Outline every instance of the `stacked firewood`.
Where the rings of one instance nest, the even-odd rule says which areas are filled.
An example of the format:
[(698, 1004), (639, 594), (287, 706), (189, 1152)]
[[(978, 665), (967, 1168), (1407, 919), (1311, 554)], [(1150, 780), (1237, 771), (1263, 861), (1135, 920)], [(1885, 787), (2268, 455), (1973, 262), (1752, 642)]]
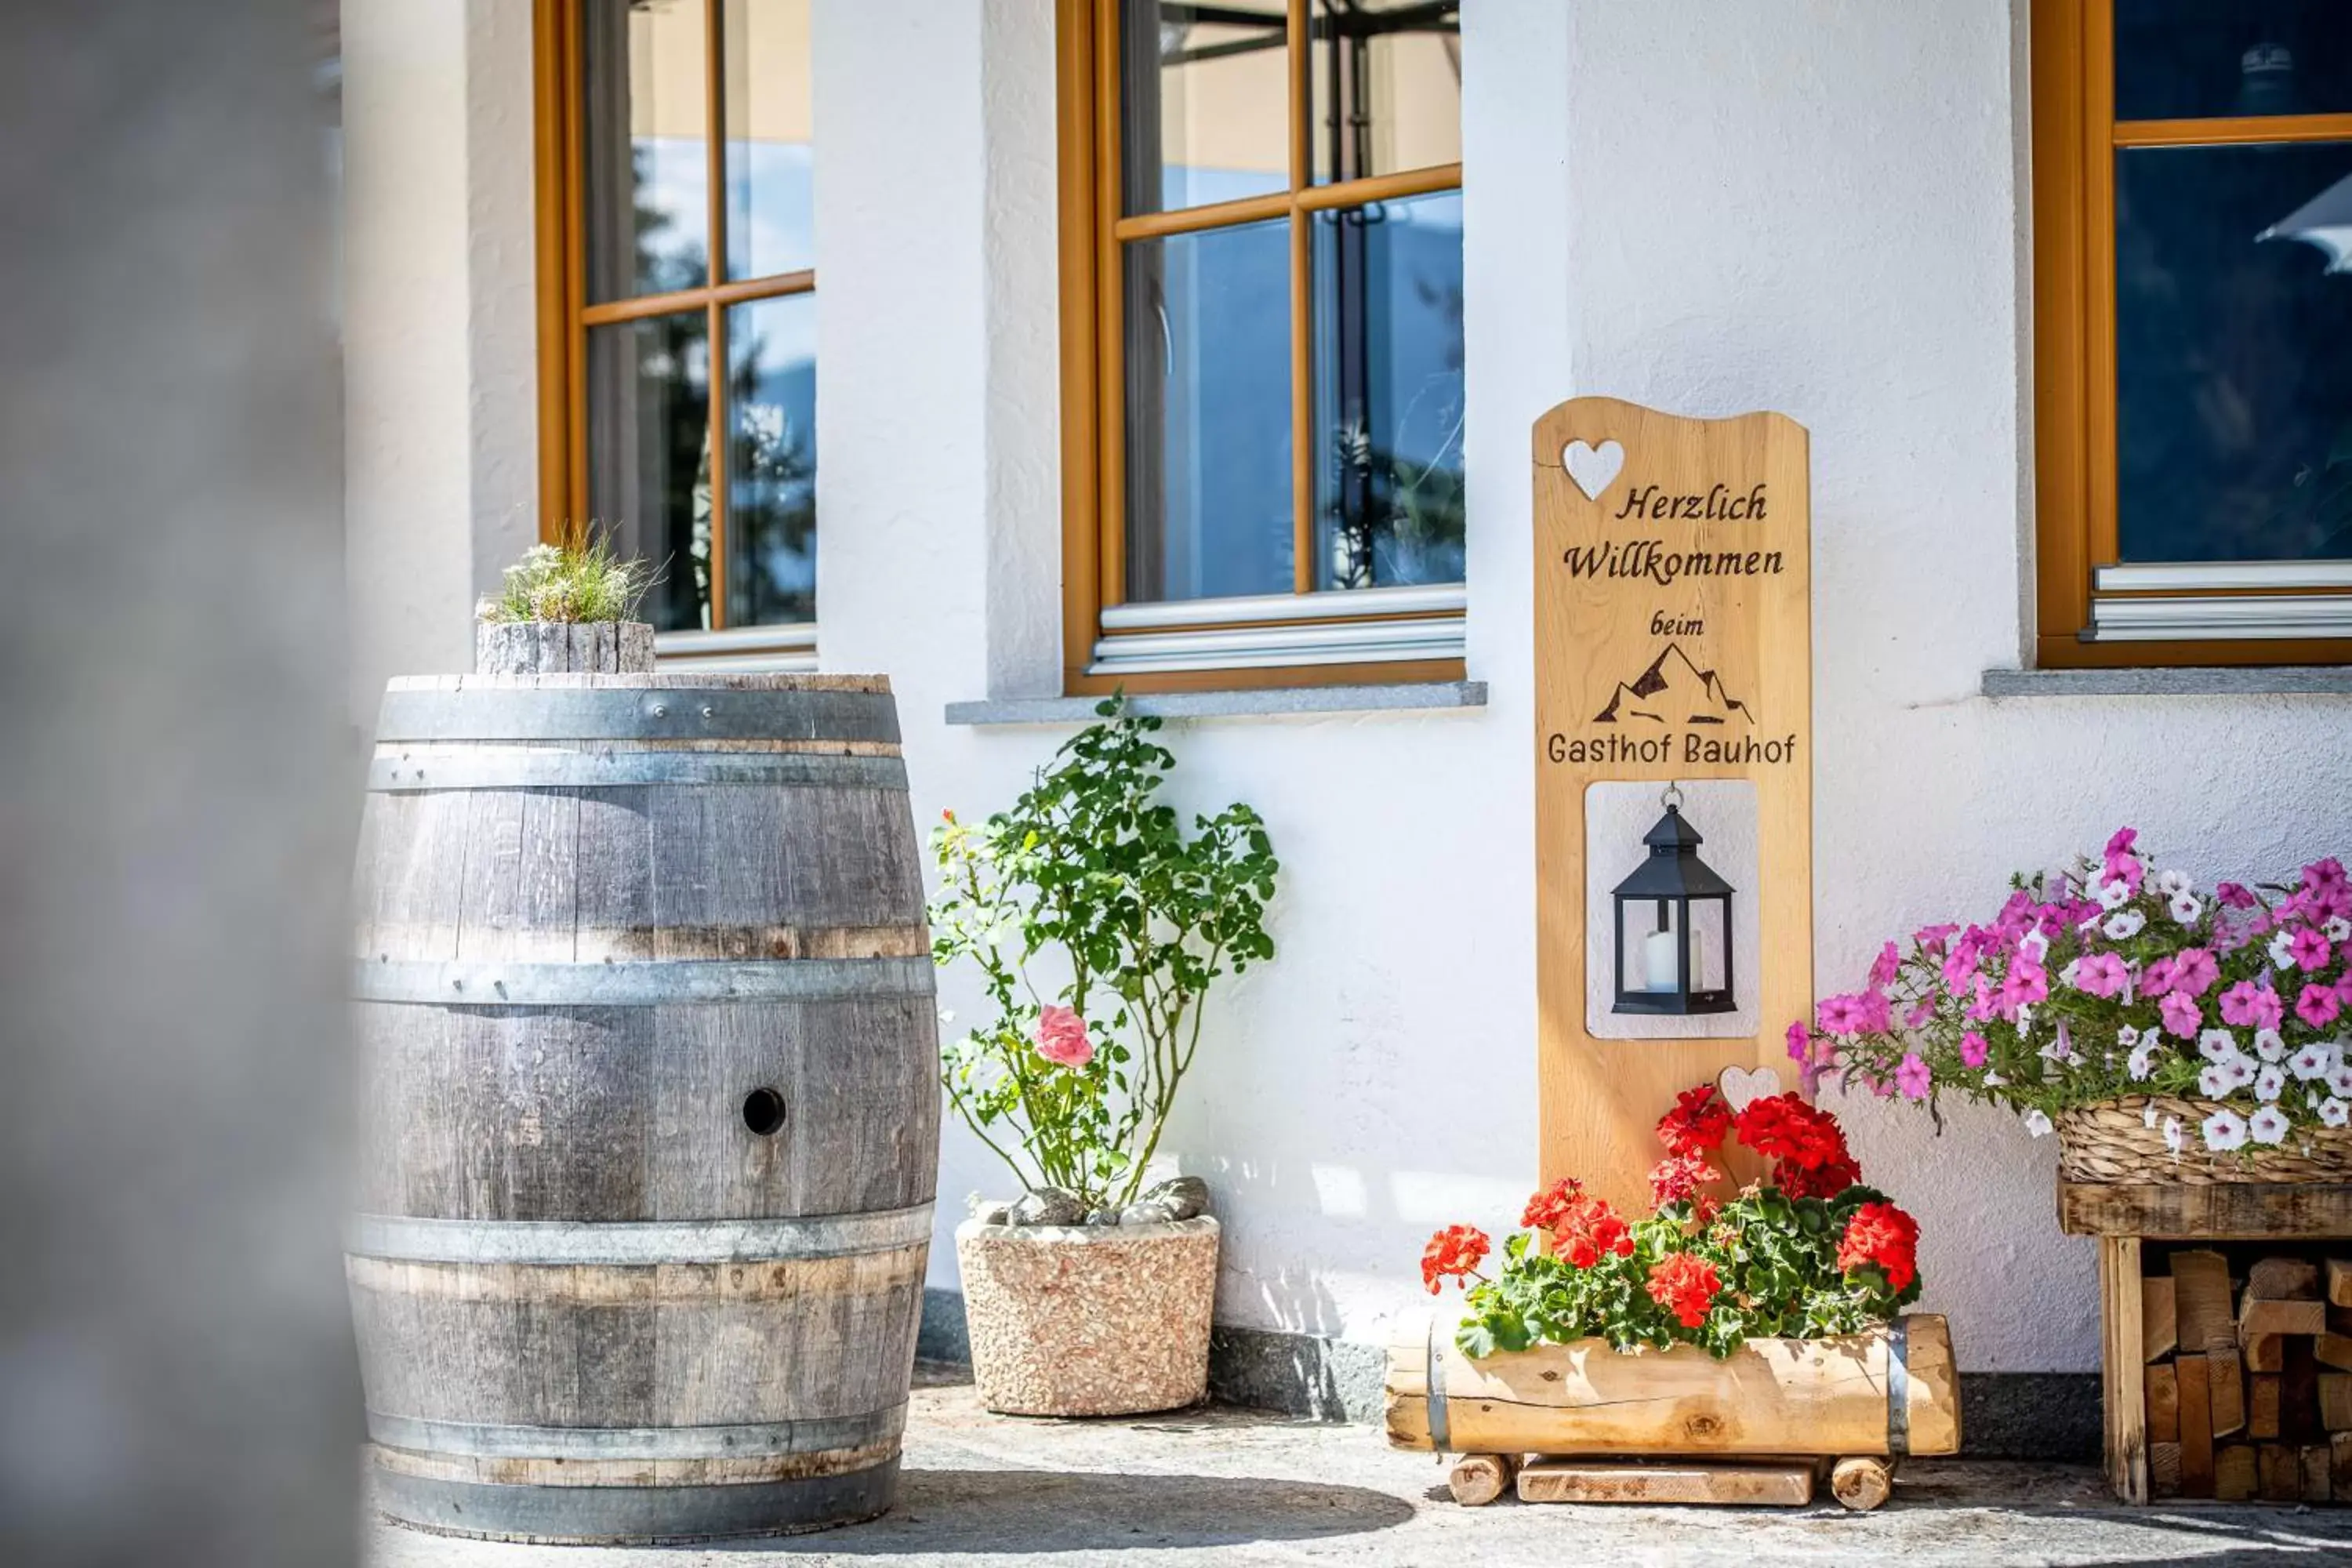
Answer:
[(2174, 1252), (2167, 1272), (2142, 1279), (2146, 1415), (2151, 1488), (2158, 1495), (2352, 1504), (2352, 1260), (2267, 1256), (2246, 1264), (2242, 1279), (2235, 1277), (2223, 1252), (2200, 1249)]

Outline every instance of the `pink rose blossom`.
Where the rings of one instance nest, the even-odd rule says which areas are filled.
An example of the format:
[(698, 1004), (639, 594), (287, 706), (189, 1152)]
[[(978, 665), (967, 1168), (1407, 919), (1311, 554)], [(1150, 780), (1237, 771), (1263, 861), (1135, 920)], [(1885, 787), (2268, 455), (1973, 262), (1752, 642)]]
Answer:
[(2078, 989), (2090, 995), (2105, 998), (2117, 994), (2129, 981), (2128, 969), (2121, 958), (2111, 952), (2096, 952), (2084, 957), (2077, 965), (2075, 984)]
[(2330, 944), (2319, 931), (2307, 926), (2296, 930), (2289, 940), (2289, 954), (2295, 966), (2306, 973), (2315, 973), (2327, 964), (2331, 952)]
[(2282, 1021), (2283, 1005), (2275, 992), (2252, 981), (2242, 981), (2229, 989), (2221, 998), (2221, 1013), (2225, 1023), (2241, 1027), (2276, 1028)]
[(1074, 1068), (1086, 1067), (1095, 1054), (1085, 1022), (1073, 1008), (1057, 1005), (1046, 1005), (1041, 1011), (1037, 1028), (1036, 1047), (1039, 1055), (1056, 1064)]
[(2333, 986), (2319, 983), (2305, 984), (2297, 998), (2295, 1011), (2298, 1017), (2314, 1028), (2324, 1027), (2333, 1022), (2341, 1011), (2343, 1004)]
[(1906, 1053), (1895, 1069), (1895, 1079), (1896, 1085), (1906, 1098), (1916, 1100), (1925, 1100), (1932, 1084), (1932, 1072), (1927, 1064), (1916, 1053)]
[(1989, 1044), (1981, 1034), (1969, 1030), (1961, 1037), (1959, 1047), (1961, 1058), (1965, 1065), (1972, 1068), (1981, 1067), (1989, 1057)]
[(2174, 958), (2172, 990), (2192, 998), (2201, 995), (2218, 982), (2220, 975), (2218, 963), (2210, 951), (2203, 948), (2193, 947), (2181, 950)]
[(2201, 1011), (2189, 997), (2176, 993), (2164, 995), (2159, 1007), (2159, 1014), (2164, 1028), (2174, 1036), (2185, 1039), (2194, 1037), (2202, 1024)]

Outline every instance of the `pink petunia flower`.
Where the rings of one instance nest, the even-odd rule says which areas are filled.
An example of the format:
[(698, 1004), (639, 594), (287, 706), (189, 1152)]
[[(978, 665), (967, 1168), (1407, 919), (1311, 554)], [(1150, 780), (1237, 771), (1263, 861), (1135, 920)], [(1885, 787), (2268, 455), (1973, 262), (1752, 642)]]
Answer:
[(1837, 994), (1822, 999), (1816, 1006), (1816, 1026), (1825, 1033), (1834, 1035), (1853, 1035), (1860, 1032), (1864, 1026), (1864, 1012), (1861, 997), (1853, 994)]
[(2295, 930), (2289, 941), (2289, 955), (2294, 966), (2306, 973), (2315, 973), (2327, 964), (2331, 952), (2330, 944), (2318, 931), (2307, 926)]
[(1916, 1053), (1906, 1053), (1895, 1069), (1895, 1079), (1896, 1086), (1906, 1097), (1914, 1100), (1925, 1100), (1932, 1085), (1932, 1072), (1926, 1061)]
[(1899, 973), (1900, 959), (1896, 944), (1890, 941), (1884, 944), (1869, 973), (1871, 986), (1877, 988), (1883, 988), (1892, 984)]
[(2325, 984), (2314, 983), (2305, 985), (2297, 997), (2295, 1010), (2297, 1016), (2313, 1028), (2325, 1027), (2336, 1019), (2344, 1005), (2335, 988)]
[(1923, 928), (1914, 934), (1913, 942), (1924, 952), (1932, 953), (1940, 952), (1948, 942), (1961, 930), (1958, 924), (1945, 923)]
[(1801, 1020), (1791, 1023), (1786, 1033), (1787, 1051), (1790, 1059), (1803, 1065), (1811, 1060), (1811, 1039)]
[(2202, 1023), (2201, 1010), (2189, 997), (2174, 993), (2164, 995), (2159, 1007), (2159, 1015), (2165, 1030), (2178, 1037), (2187, 1039), (2196, 1037)]
[(1084, 1021), (1073, 1008), (1049, 1004), (1041, 1009), (1036, 1036), (1036, 1050), (1045, 1059), (1068, 1068), (1083, 1068), (1090, 1062), (1095, 1053)]
[(2252, 981), (2242, 981), (2224, 993), (2220, 1003), (2221, 1016), (2226, 1023), (2242, 1027), (2275, 1028), (2280, 1025), (2284, 1006), (2274, 991)]
[(1982, 1067), (1989, 1055), (1989, 1044), (1982, 1035), (1974, 1030), (1963, 1033), (1959, 1046), (1960, 1055), (1964, 1064), (1972, 1068)]
[(2225, 880), (2216, 887), (2216, 898), (2226, 907), (2240, 910), (2255, 908), (2258, 901), (2254, 894), (2243, 885)]
[(2097, 952), (2087, 955), (2079, 961), (2076, 968), (2075, 985), (2087, 994), (2104, 998), (2116, 995), (2129, 981), (2129, 972), (2123, 960), (2113, 952)]
[(2027, 960), (2021, 954), (2011, 963), (2003, 980), (2000, 990), (2000, 1009), (2005, 1017), (2014, 1018), (2019, 1008), (2042, 1002), (2048, 997), (2048, 975), (2042, 967)]
[(2181, 949), (2173, 961), (2172, 990), (2193, 998), (2201, 995), (2218, 982), (2220, 975), (2218, 963), (2209, 950), (2198, 947)]
[(2155, 960), (2148, 963), (2141, 975), (2137, 988), (2139, 995), (2145, 999), (2153, 999), (2168, 994), (2174, 987), (2177, 967), (2173, 958), (2166, 957)]

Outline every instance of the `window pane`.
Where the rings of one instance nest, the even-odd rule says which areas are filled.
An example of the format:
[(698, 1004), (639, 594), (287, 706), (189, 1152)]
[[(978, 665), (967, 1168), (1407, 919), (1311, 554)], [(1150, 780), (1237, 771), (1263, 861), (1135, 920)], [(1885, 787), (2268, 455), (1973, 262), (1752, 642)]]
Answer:
[(2116, 155), (2119, 535), (2122, 560), (2183, 562), (2352, 556), (2352, 272), (2336, 271), (2352, 249), (2352, 143), (2125, 150)]
[(699, 286), (705, 282), (709, 250), (705, 29), (701, 0), (591, 0), (583, 12), (583, 191), (587, 286), (592, 301)]
[(812, 268), (814, 264), (813, 195), (814, 163), (809, 0), (726, 0), (722, 26), (726, 63), (724, 89), (728, 274), (730, 279), (760, 278)]
[(1411, 0), (1317, 0), (1310, 14), (1312, 53), (1310, 67), (1315, 182), (1318, 184), (1453, 163), (1461, 161), (1458, 6)]
[(810, 292), (757, 300), (730, 309), (726, 331), (729, 359), (728, 617), (730, 626), (807, 622), (815, 619), (815, 294)]
[(1125, 268), (1128, 555), (1128, 595), (1138, 602), (1288, 592), (1294, 588), (1287, 225), (1276, 221), (1137, 243), (1127, 247)]
[[(1181, 208), (1289, 189), (1286, 16), (1279, 0), (1202, 8), (1160, 4), (1160, 0), (1125, 0), (1121, 12), (1121, 146), (1126, 210), (1131, 214)], [(1191, 19), (1200, 8), (1214, 13), (1215, 22)]]
[(1465, 538), (1463, 432), (1464, 395), (1462, 205), (1458, 192), (1316, 214), (1314, 234), (1314, 303), (1318, 542), (1317, 586), (1332, 589), (1462, 582)]
[(2352, 111), (2352, 6), (2342, 0), (2115, 0), (2115, 91), (2116, 118), (2129, 120)]
[(646, 559), (660, 579), (646, 597), (642, 614), (660, 630), (698, 629), (708, 626), (710, 495), (708, 440), (708, 316), (697, 310), (593, 328), (587, 334), (587, 382), (590, 522), (624, 553)]

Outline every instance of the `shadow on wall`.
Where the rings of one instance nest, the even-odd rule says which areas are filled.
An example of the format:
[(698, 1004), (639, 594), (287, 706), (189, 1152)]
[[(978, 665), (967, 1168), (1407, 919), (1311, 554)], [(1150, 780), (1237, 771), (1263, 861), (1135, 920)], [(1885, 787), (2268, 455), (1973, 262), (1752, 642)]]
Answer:
[(885, 1518), (852, 1530), (803, 1538), (711, 1544), (702, 1550), (788, 1553), (803, 1551), (841, 1557), (971, 1553), (1087, 1552), (1175, 1546), (1192, 1548), (1321, 1540), (1392, 1528), (1414, 1517), (1409, 1502), (1370, 1489), (1273, 1479), (1021, 1470), (909, 1470), (904, 1472), (898, 1506)]

